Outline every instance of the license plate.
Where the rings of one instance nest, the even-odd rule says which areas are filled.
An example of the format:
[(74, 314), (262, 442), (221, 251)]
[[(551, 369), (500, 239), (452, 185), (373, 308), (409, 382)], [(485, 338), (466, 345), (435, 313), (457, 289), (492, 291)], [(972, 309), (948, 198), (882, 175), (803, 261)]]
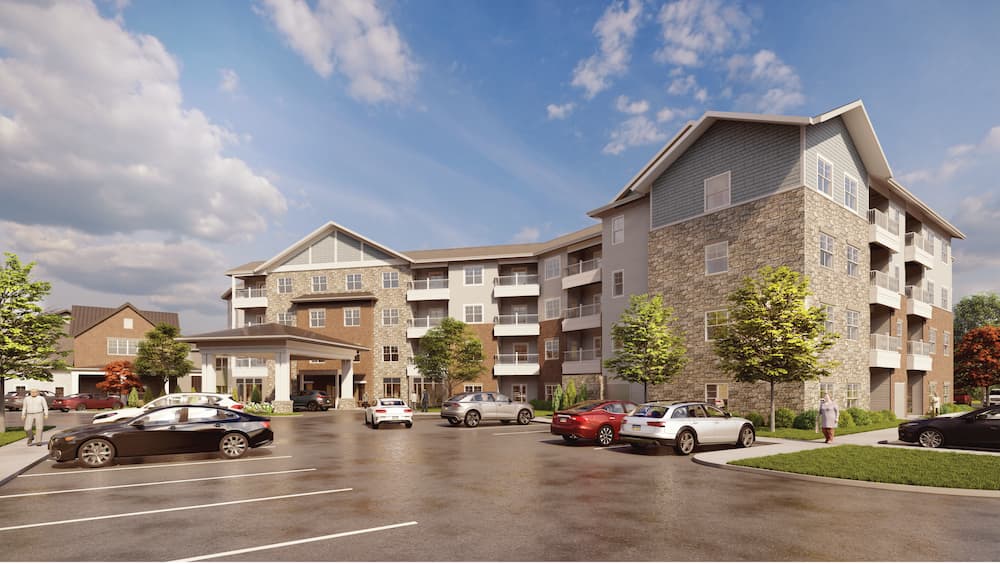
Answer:
[(630, 427), (632, 427), (632, 430), (636, 431), (640, 430), (641, 426), (642, 425), (636, 425), (634, 424)]
[(559, 418), (561, 422), (566, 422), (570, 419), (568, 417), (562, 416)]

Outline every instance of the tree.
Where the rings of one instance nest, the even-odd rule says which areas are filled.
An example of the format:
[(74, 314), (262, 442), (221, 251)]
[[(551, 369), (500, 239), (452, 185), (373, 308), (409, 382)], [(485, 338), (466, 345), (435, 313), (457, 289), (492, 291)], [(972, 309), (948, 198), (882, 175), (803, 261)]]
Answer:
[(737, 381), (749, 383), (760, 381), (770, 383), (770, 427), (773, 432), (775, 425), (775, 384), (786, 382), (802, 382), (828, 375), (836, 363), (821, 360), (820, 355), (831, 347), (838, 336), (825, 330), (826, 312), (820, 307), (807, 307), (806, 298), (810, 295), (808, 279), (792, 269), (783, 266), (778, 268), (764, 267), (758, 271), (758, 279), (745, 277), (741, 286), (729, 296), (728, 325), (722, 335), (716, 337), (714, 347), (720, 359), (720, 367)]
[(577, 403), (578, 399), (577, 397), (578, 393), (574, 380), (570, 379), (566, 386), (565, 393), (565, 401), (567, 406), (571, 406)]
[(187, 343), (179, 342), (175, 340), (179, 335), (179, 329), (169, 324), (159, 324), (153, 329), (146, 333), (144, 340), (139, 343), (137, 356), (134, 365), (136, 370), (142, 377), (168, 384), (169, 390), (175, 392), (178, 388), (177, 379), (192, 370), (193, 364), (188, 358), (190, 351), (190, 347)]
[(105, 380), (97, 384), (97, 387), (106, 393), (120, 396), (121, 397), (130, 394), (132, 390), (142, 390), (144, 388), (137, 374), (134, 373), (132, 363), (127, 360), (118, 360), (107, 364), (104, 368), (105, 376)]
[(553, 392), (552, 403), (552, 408), (553, 412), (560, 410), (563, 406), (563, 399), (564, 393), (560, 383)]
[(62, 359), (69, 353), (60, 350), (59, 341), (66, 336), (64, 318), (58, 314), (44, 313), (39, 303), (51, 292), (51, 284), (44, 281), (32, 281), (30, 275), (35, 263), (22, 264), (14, 253), (4, 253), (5, 261), (0, 270), (0, 432), (6, 431), (4, 417), (5, 380), (9, 378), (52, 381), (51, 371), (66, 367)]
[(138, 392), (138, 388), (132, 387), (128, 395), (127, 402), (128, 407), (140, 407), (141, 405)]
[(439, 381), (444, 383), (446, 395), (451, 395), (453, 384), (475, 380), (485, 371), (483, 347), (482, 342), (464, 322), (448, 317), (437, 327), (430, 329), (420, 340), (420, 353), (415, 356), (414, 362), (424, 379), (429, 379), (436, 385)]
[(672, 308), (665, 306), (661, 295), (630, 295), (630, 303), (617, 322), (613, 323), (611, 333), (614, 342), (620, 345), (616, 355), (604, 361), (604, 366), (615, 372), (618, 378), (631, 382), (644, 384), (644, 398), (647, 398), (648, 384), (661, 384), (667, 382), (686, 365), (687, 359), (682, 337), (674, 332), (672, 326), (674, 319)]
[(984, 400), (987, 396), (987, 391), (990, 386), (1000, 384), (1000, 326), (986, 325), (969, 330), (956, 347), (954, 361), (954, 369), (956, 389), (960, 386), (964, 389), (975, 387), (981, 387), (984, 391)]
[(960, 341), (965, 333), (975, 328), (987, 325), (1000, 325), (1000, 295), (993, 292), (986, 292), (963, 297), (954, 307), (954, 335), (956, 344)]

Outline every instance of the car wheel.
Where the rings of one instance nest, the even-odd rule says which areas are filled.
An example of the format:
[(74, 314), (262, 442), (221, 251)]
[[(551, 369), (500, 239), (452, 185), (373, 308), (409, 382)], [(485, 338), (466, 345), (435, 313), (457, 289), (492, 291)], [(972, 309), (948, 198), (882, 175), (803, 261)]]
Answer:
[(562, 435), (562, 439), (567, 443), (575, 443), (578, 439), (578, 438), (572, 435)]
[(306, 408), (307, 411), (317, 411), (318, 407), (318, 405), (315, 401), (311, 401), (307, 403)]
[(600, 446), (605, 447), (611, 445), (614, 440), (614, 429), (609, 425), (603, 425), (597, 430), (596, 441)]
[(517, 420), (519, 425), (526, 425), (530, 423), (532, 418), (530, 411), (526, 409), (522, 409), (518, 414)]
[(684, 455), (688, 455), (695, 450), (696, 442), (694, 433), (688, 429), (684, 429), (678, 433), (675, 439), (674, 449), (677, 454)]
[(405, 423), (406, 428), (412, 428), (413, 424), (412, 422), (409, 422)]
[(71, 411), (67, 408), (61, 408), (60, 411), (65, 413)]
[(927, 448), (938, 448), (944, 444), (944, 437), (942, 433), (936, 429), (930, 428), (932, 429), (927, 429), (921, 432), (918, 438), (918, 441), (921, 446)]
[(81, 403), (76, 406), (76, 411), (83, 411), (87, 409), (87, 407), (85, 404)]
[(471, 428), (478, 427), (480, 422), (481, 418), (480, 414), (476, 411), (470, 411), (465, 415), (464, 421), (466, 426)]
[(374, 421), (374, 418), (371, 426), (373, 430), (377, 430), (378, 429), (380, 424)]
[(329, 410), (329, 407), (323, 407), (322, 406), (321, 411), (325, 412)]
[(454, 417), (447, 418), (450, 425), (455, 426), (459, 425), (461, 422), (458, 418)]
[(223, 457), (230, 459), (234, 459), (239, 458), (245, 455), (249, 448), (248, 440), (243, 434), (235, 432), (225, 434), (220, 441), (220, 451)]
[(737, 442), (737, 446), (743, 448), (748, 448), (752, 446), (755, 441), (755, 433), (753, 428), (749, 425), (744, 425), (741, 429)]
[(115, 402), (112, 406), (112, 409), (117, 410), (117, 409), (121, 409), (123, 406), (124, 405), (119, 402)]
[(104, 439), (92, 439), (82, 444), (78, 452), (78, 458), (80, 463), (84, 466), (91, 468), (103, 467), (110, 464), (114, 458), (115, 454), (115, 448), (112, 443)]

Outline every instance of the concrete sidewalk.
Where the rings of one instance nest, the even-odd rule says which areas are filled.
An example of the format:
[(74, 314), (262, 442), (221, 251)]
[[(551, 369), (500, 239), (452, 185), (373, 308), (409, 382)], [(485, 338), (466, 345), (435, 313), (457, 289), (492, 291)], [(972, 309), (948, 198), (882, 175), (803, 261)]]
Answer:
[[(0, 447), (0, 487), (48, 457), (48, 450), (46, 446), (28, 446), (26, 438), (22, 440)], [(43, 437), (47, 445), (48, 439), (54, 433), (58, 431), (57, 426), (44, 432)]]

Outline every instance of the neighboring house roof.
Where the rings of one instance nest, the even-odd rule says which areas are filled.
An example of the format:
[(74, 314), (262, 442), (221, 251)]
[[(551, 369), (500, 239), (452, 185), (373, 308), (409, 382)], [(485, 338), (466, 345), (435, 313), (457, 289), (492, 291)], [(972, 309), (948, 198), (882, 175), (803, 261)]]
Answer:
[(299, 341), (342, 346), (364, 351), (370, 350), (369, 348), (304, 329), (275, 323), (269, 323), (188, 336), (180, 336), (177, 340), (185, 342), (226, 341), (237, 339), (262, 340), (280, 338)]
[(130, 309), (154, 326), (163, 323), (180, 328), (179, 317), (177, 313), (140, 310), (128, 302), (117, 308), (73, 305), (71, 309), (71, 322), (69, 332), (70, 336), (77, 337), (116, 314), (126, 309)]
[(255, 269), (265, 262), (263, 261), (252, 261), (239, 266), (233, 268), (225, 272), (226, 275), (239, 274), (252, 274), (255, 270)]
[(290, 300), (293, 303), (311, 303), (334, 302), (363, 301), (377, 301), (376, 296), (368, 293), (347, 292), (345, 293), (329, 293), (305, 294), (295, 297)]

